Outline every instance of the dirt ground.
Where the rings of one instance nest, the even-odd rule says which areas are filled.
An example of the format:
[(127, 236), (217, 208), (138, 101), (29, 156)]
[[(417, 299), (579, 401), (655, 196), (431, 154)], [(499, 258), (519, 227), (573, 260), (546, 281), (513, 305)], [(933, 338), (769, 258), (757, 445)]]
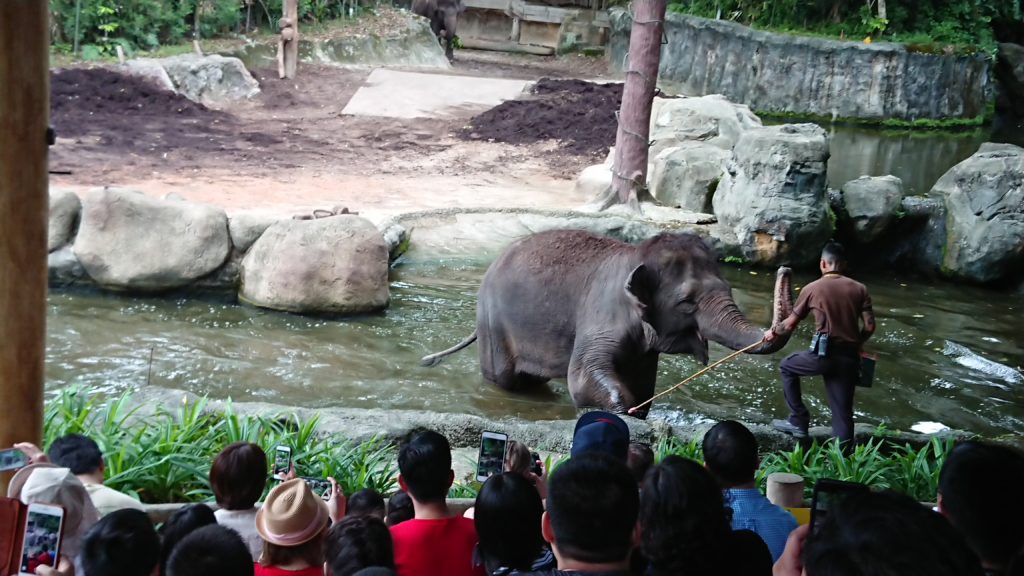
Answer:
[[(303, 63), (295, 82), (280, 81), (273, 70), (255, 70), (263, 92), (252, 100), (215, 111), (153, 89), (140, 98), (132, 80), (109, 72), (106, 76), (74, 69), (56, 72), (53, 84), (53, 124), (58, 134), (58, 144), (51, 149), (51, 169), (72, 174), (51, 176), (51, 184), (80, 190), (102, 185), (128, 186), (159, 197), (172, 192), (187, 199), (220, 205), (230, 210), (253, 209), (283, 214), (341, 205), (367, 213), (391, 213), (425, 208), (530, 206), (535, 207), (575, 207), (590, 199), (574, 196), (572, 181), (581, 168), (600, 161), (606, 152), (592, 146), (580, 148), (557, 141), (512, 144), (460, 138), (472, 115), (453, 119), (399, 119), (344, 116), (340, 112), (370, 72)], [(604, 61), (580, 56), (548, 58), (460, 50), (453, 74), (528, 79), (559, 77), (598, 79), (605, 77)], [(121, 98), (134, 90), (135, 98)]]

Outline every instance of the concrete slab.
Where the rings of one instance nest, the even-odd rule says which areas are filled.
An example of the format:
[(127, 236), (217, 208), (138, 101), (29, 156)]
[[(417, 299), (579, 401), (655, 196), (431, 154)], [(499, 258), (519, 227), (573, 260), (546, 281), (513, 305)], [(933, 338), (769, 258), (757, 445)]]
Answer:
[(402, 118), (471, 116), (520, 95), (532, 82), (528, 81), (405, 72), (376, 68), (368, 77), (364, 86), (357, 91), (343, 110), (343, 114), (363, 116)]

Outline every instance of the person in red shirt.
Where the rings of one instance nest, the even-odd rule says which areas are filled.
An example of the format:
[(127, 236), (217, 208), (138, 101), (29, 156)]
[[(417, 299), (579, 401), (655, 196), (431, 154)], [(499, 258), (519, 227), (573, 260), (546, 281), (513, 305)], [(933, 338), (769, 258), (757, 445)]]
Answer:
[(413, 519), (391, 527), (397, 576), (485, 576), (483, 566), (475, 566), (473, 559), (477, 536), (473, 520), (451, 514), (447, 505), (447, 494), (454, 480), (454, 473), (451, 467), (451, 449), (446, 437), (435, 432), (428, 431), (418, 434), (402, 447), (399, 454), (399, 484), (412, 500), (415, 514)]

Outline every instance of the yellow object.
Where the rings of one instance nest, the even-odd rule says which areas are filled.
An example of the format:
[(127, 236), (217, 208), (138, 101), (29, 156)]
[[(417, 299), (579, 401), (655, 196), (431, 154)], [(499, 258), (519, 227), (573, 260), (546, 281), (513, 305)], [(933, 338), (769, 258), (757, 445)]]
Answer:
[(869, 36), (865, 38), (863, 42), (866, 44), (871, 44), (872, 42), (872, 38)]
[(786, 510), (793, 514), (799, 525), (805, 525), (810, 523), (811, 509), (809, 508), (791, 508), (787, 507)]

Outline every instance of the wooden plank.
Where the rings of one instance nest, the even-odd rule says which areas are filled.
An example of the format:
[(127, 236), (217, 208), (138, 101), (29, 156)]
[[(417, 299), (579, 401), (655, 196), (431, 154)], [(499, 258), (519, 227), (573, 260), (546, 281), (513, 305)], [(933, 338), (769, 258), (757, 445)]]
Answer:
[(463, 5), (468, 9), (498, 10), (504, 12), (508, 11), (510, 6), (510, 0), (463, 0)]
[[(42, 443), (43, 400), (47, 282), (48, 185), (46, 132), (49, 120), (49, 47), (47, 2), (40, 0), (1, 0), (0, 5), (0, 404), (4, 412), (0, 420), (0, 448), (6, 448), (18, 442)], [(11, 474), (0, 474), (0, 493), (4, 494)]]
[(493, 51), (510, 52), (516, 52), (537, 55), (554, 55), (555, 49), (551, 47), (520, 44), (516, 42), (506, 41), (493, 41), (474, 38), (462, 38), (463, 45), (467, 48)]

